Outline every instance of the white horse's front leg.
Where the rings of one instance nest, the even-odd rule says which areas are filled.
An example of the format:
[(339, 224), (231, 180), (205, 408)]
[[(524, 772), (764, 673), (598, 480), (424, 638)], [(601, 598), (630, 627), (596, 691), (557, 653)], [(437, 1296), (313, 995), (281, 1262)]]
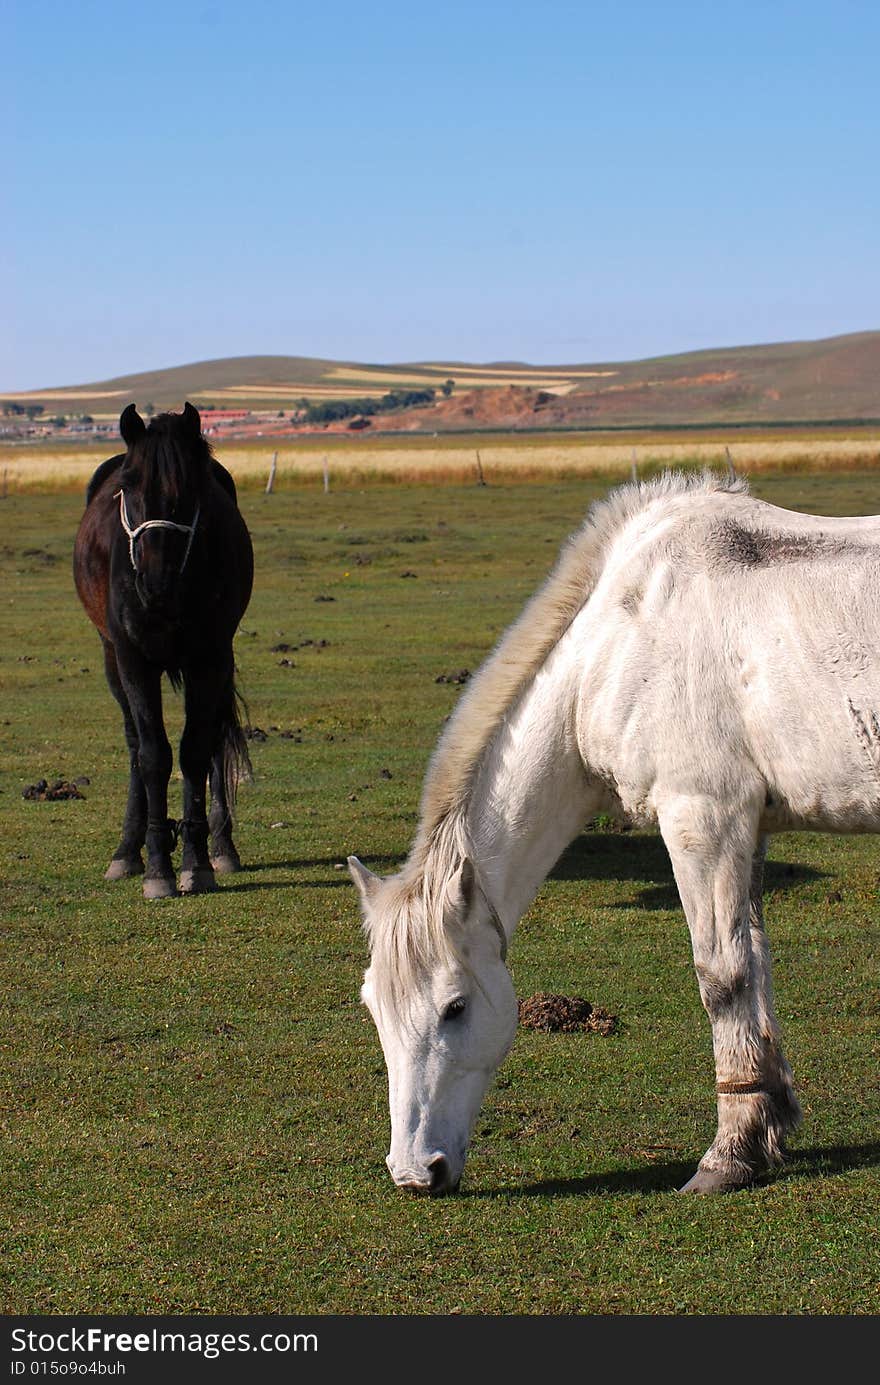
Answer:
[(743, 1187), (784, 1158), (784, 1135), (798, 1123), (800, 1114), (773, 1010), (770, 963), (761, 907), (764, 843), (757, 844), (758, 803), (744, 804), (735, 813), (709, 798), (693, 796), (674, 798), (660, 814), (660, 826), (668, 849), (692, 939), (694, 961), (703, 1004), (712, 1023), (718, 1110), (718, 1131), (695, 1176), (681, 1191), (712, 1192)]

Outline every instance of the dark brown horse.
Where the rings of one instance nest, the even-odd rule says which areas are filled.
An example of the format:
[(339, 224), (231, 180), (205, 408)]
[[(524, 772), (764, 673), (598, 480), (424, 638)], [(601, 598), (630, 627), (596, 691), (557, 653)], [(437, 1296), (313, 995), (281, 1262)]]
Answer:
[[(74, 549), (74, 578), (78, 595), (102, 639), (107, 683), (122, 709), (130, 762), (129, 792), (121, 839), (104, 877), (111, 880), (145, 872), (141, 851), (146, 842), (145, 898), (160, 898), (177, 893), (171, 856), (179, 833), (183, 841), (180, 892), (192, 893), (215, 889), (215, 875), (241, 868), (231, 829), (236, 784), (250, 768), (234, 682), (233, 636), (250, 598), (253, 576), (253, 545), (238, 508), (233, 478), (212, 456), (196, 409), (187, 402), (182, 414), (161, 414), (146, 426), (131, 403), (120, 416), (120, 430), (128, 451), (104, 462), (91, 479)], [(178, 825), (168, 819), (167, 796), (173, 756), (163, 723), (161, 680), (164, 671), (176, 689), (183, 685), (186, 717), (178, 756), (183, 779), (183, 816)], [(210, 818), (205, 808), (209, 776), (211, 793)]]

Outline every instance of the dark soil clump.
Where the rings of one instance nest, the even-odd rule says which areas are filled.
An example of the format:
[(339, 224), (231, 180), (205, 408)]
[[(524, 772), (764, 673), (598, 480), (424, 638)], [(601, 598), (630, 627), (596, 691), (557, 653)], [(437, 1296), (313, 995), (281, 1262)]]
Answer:
[(80, 790), (76, 784), (70, 781), (58, 780), (51, 785), (43, 778), (39, 781), (25, 788), (22, 793), (22, 797), (26, 800), (37, 801), (55, 801), (71, 799), (84, 799), (85, 795)]
[(552, 993), (540, 992), (527, 999), (519, 1001), (519, 1021), (522, 1026), (544, 1032), (562, 1032), (569, 1033), (583, 1031), (594, 1032), (606, 1036), (614, 1032), (616, 1025), (616, 1017), (604, 1008), (593, 1005), (583, 997), (569, 997)]

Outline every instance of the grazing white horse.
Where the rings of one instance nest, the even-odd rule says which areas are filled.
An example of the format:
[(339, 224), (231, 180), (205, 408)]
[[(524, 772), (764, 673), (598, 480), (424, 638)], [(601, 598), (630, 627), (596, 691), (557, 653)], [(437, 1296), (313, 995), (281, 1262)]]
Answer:
[(712, 1025), (717, 1086), (718, 1132), (684, 1191), (708, 1192), (741, 1187), (782, 1160), (785, 1137), (801, 1118), (774, 1014), (769, 953), (762, 917), (762, 873), (768, 833), (795, 828), (849, 833), (880, 831), (880, 517), (826, 518), (790, 512), (752, 498), (743, 480), (669, 474), (649, 483), (622, 487), (596, 506), (565, 548), (554, 570), (471, 682), (438, 743), (425, 781), (418, 834), (401, 872), (383, 880), (350, 857), (372, 955), (361, 994), (377, 1025), (388, 1069), (392, 1137), (387, 1164), (398, 1186), (438, 1194), (458, 1185), (478, 1107), (515, 1034), (518, 1007), (504, 959), (510, 935), (563, 849), (599, 811), (622, 814), (638, 825), (658, 824), (668, 850), (691, 935), (700, 995)]

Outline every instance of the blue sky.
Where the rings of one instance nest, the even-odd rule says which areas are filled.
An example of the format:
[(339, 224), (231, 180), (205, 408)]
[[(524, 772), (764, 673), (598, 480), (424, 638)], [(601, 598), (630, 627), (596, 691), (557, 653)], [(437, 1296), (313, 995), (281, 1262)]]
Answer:
[(69, 384), (230, 354), (298, 354), (367, 361), (519, 359), (539, 363), (604, 361), (712, 346), (824, 336), (880, 326), (877, 55), (880, 50), (880, 7), (872, 0), (787, 3), (516, 3), (268, 3), (15, 0), (4, 7), (4, 80), (0, 103), (4, 329), (0, 346), (0, 390)]

